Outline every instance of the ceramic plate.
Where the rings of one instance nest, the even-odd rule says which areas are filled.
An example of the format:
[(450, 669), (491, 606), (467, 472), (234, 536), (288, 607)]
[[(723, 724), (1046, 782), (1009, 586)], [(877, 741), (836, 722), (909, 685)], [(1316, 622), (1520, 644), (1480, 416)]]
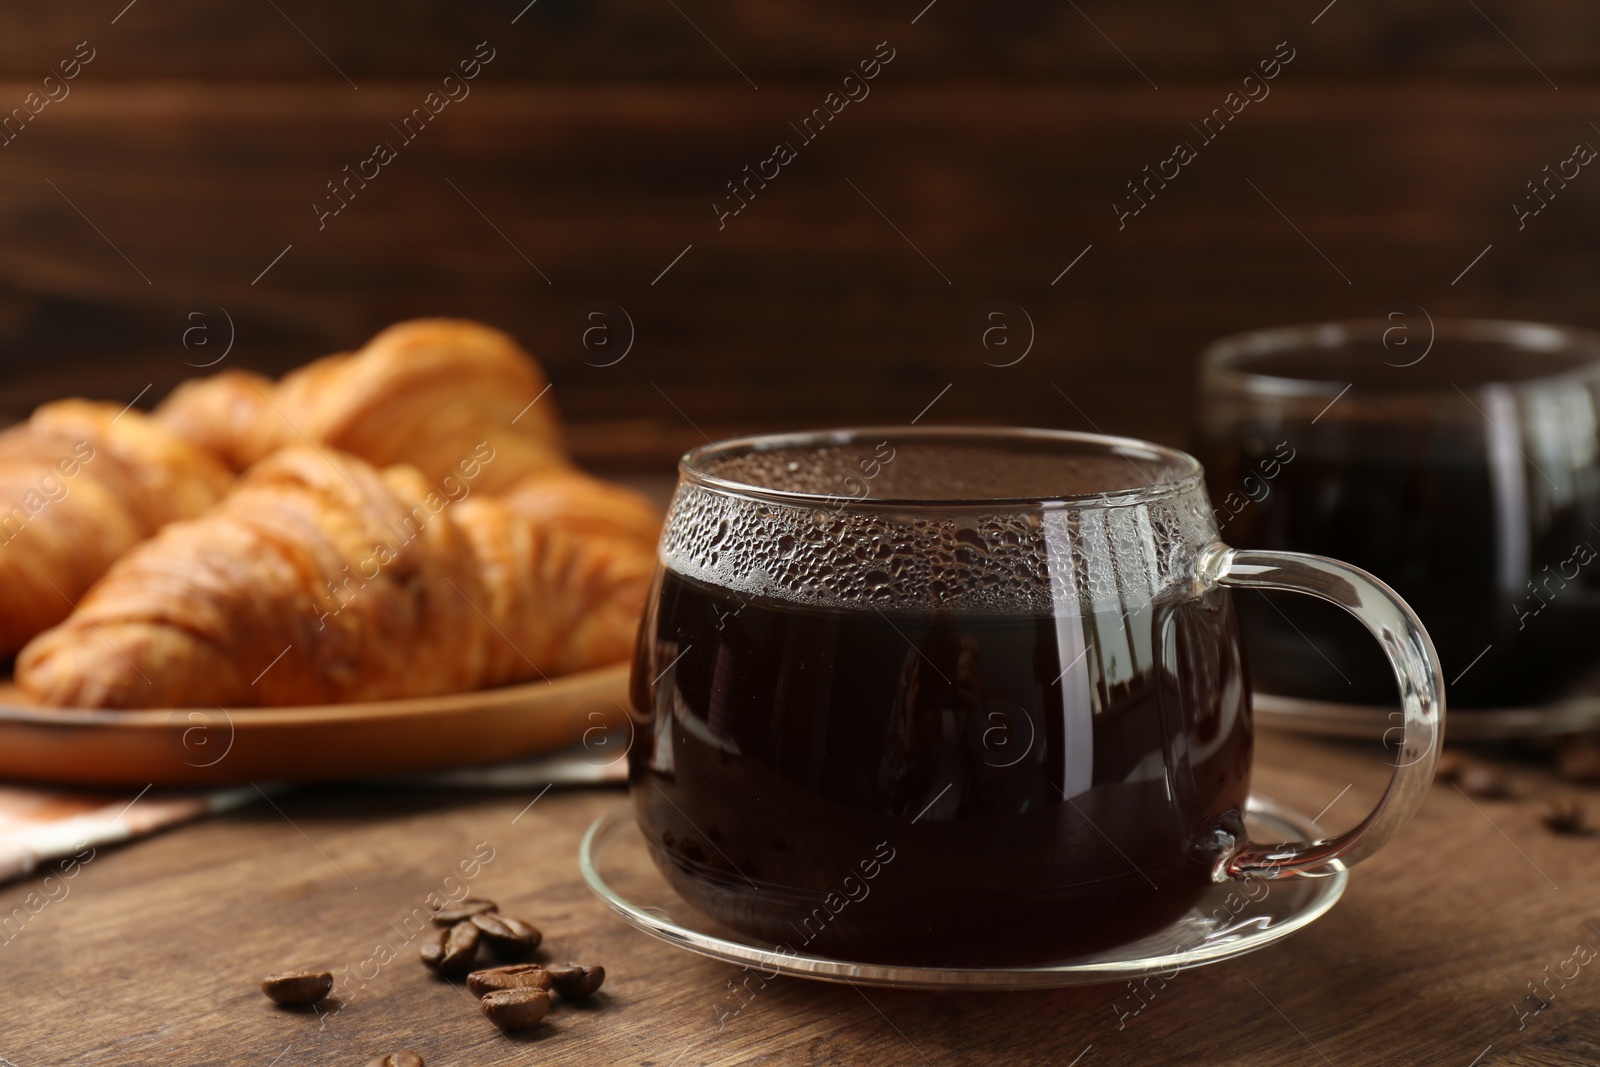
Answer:
[(0, 687), (0, 779), (117, 786), (216, 786), (250, 782), (336, 780), (502, 762), (580, 744), (626, 746), (627, 663), (552, 680), (447, 696), (323, 706), (229, 709), (209, 708), (124, 711), (44, 708), (28, 705), (22, 693), (9, 683)]

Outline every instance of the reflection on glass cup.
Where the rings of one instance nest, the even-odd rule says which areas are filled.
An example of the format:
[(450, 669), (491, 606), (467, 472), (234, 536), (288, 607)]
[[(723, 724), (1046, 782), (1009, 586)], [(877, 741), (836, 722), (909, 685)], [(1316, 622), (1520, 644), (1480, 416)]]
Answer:
[[(1600, 468), (1597, 461), (1600, 384), (1600, 334), (1549, 326), (1488, 321), (1424, 322), (1417, 315), (1404, 324), (1380, 320), (1265, 330), (1220, 340), (1203, 355), (1198, 452), (1206, 467), (1215, 516), (1229, 542), (1254, 548), (1308, 551), (1349, 560), (1384, 580), (1420, 614), (1438, 648), (1453, 705), (1517, 707), (1556, 699), (1600, 666)], [(1347, 620), (1296, 597), (1241, 597), (1240, 614), (1251, 646), (1253, 675), (1264, 690), (1292, 696), (1377, 704), (1392, 697), (1380, 676), (1382, 657)]]
[[(1313, 873), (1369, 855), (1409, 817), (1430, 781), (1443, 710), (1428, 637), (1401, 601), (1352, 566), (1293, 553), (1233, 550), (1220, 542), (1198, 462), (1180, 452), (1133, 440), (1037, 430), (973, 430), (906, 427), (753, 438), (704, 447), (683, 458), (633, 670), (636, 739), (629, 755), (633, 808), (657, 865), (680, 894), (704, 913), (782, 950), (877, 962), (944, 965), (1014, 964), (1062, 959), (1138, 939), (1182, 916), (1214, 880)], [(1389, 649), (1406, 716), (1394, 782), (1371, 819), (1333, 841), (1293, 845), (1250, 843), (1240, 820), (1249, 787), (1252, 747), (1250, 699), (1230, 586), (1303, 591), (1345, 607)]]

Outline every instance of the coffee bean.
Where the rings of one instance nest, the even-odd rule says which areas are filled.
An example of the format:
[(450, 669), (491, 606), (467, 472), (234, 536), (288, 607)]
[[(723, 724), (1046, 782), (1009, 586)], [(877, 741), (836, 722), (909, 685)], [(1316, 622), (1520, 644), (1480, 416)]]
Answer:
[(497, 990), (520, 988), (532, 988), (547, 990), (552, 986), (552, 977), (544, 967), (536, 963), (521, 963), (484, 970), (476, 971), (468, 976), (466, 983), (470, 992), (480, 997)]
[(425, 966), (443, 975), (453, 975), (465, 973), (471, 969), (475, 958), (479, 939), (479, 929), (469, 921), (462, 921), (446, 930), (440, 930), (437, 937), (424, 942), (420, 950), (420, 957)]
[(569, 963), (562, 965), (554, 965), (547, 968), (556, 991), (568, 999), (580, 999), (591, 995), (601, 987), (605, 978), (605, 970), (603, 966), (591, 966)]
[(1473, 796), (1492, 799), (1504, 798), (1510, 795), (1511, 791), (1510, 781), (1504, 772), (1497, 767), (1489, 764), (1473, 762), (1463, 767), (1456, 779), (1457, 786), (1464, 792)]
[(1586, 813), (1582, 802), (1574, 797), (1547, 798), (1540, 804), (1540, 817), (1547, 827), (1558, 833), (1571, 834), (1583, 834), (1586, 829)]
[(473, 898), (467, 898), (459, 902), (442, 907), (433, 914), (432, 921), (437, 925), (445, 927), (452, 926), (459, 922), (468, 920), (476, 915), (497, 910), (497, 905), (491, 901)]
[(1586, 782), (1600, 782), (1600, 742), (1592, 735), (1571, 737), (1563, 743), (1557, 754), (1557, 764), (1562, 775), (1572, 780)]
[(262, 980), (261, 987), (264, 993), (277, 1004), (284, 1006), (302, 1006), (312, 1004), (325, 998), (331, 991), (334, 977), (328, 972), (293, 971), (271, 975)]
[(523, 960), (532, 955), (542, 941), (542, 933), (531, 925), (516, 919), (491, 913), (481, 913), (471, 917), (470, 921), (478, 930), (489, 947), (498, 957), (508, 960)]
[(419, 948), (419, 956), (422, 963), (431, 970), (437, 971), (444, 956), (445, 947), (448, 939), (448, 931), (439, 931), (436, 936), (425, 938)]
[(484, 996), (479, 1004), (485, 1016), (495, 1025), (505, 1031), (515, 1031), (528, 1029), (539, 1023), (547, 1015), (550, 1005), (550, 995), (542, 989), (518, 988), (492, 991)]
[(411, 1049), (406, 1049), (381, 1056), (369, 1061), (367, 1067), (424, 1067), (424, 1061), (421, 1055)]

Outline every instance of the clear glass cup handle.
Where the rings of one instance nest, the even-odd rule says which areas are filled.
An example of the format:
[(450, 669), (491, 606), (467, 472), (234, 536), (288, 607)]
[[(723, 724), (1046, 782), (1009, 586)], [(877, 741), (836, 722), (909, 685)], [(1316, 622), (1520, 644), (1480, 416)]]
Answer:
[(1437, 656), (1429, 636), (1412, 610), (1383, 582), (1356, 567), (1320, 556), (1295, 552), (1233, 549), (1218, 542), (1202, 552), (1197, 562), (1197, 578), (1202, 587), (1220, 586), (1305, 593), (1336, 605), (1354, 615), (1379, 641), (1394, 668), (1402, 705), (1404, 738), (1389, 785), (1373, 811), (1359, 825), (1331, 839), (1305, 843), (1285, 843), (1266, 846), (1244, 839), (1237, 841), (1217, 866), (1216, 879), (1324, 874), (1358, 862), (1380, 849), (1412, 816), (1429, 790), (1442, 739), (1445, 708), (1444, 687)]

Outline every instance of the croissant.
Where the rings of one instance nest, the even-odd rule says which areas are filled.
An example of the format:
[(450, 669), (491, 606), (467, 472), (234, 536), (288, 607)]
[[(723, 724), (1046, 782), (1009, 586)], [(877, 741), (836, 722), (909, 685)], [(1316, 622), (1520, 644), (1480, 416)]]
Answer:
[(585, 538), (613, 538), (653, 553), (664, 520), (659, 510), (646, 498), (622, 486), (593, 477), (570, 466), (559, 466), (533, 474), (515, 483), (500, 497), (507, 506), (544, 524)]
[(0, 655), (10, 656), (34, 635), (68, 617), (73, 604), (119, 555), (169, 522), (196, 516), (222, 496), (233, 477), (220, 463), (141, 413), (116, 404), (69, 400), (44, 405), (25, 423), (0, 433)]
[(46, 704), (105, 707), (290, 705), (432, 695), (555, 675), (623, 660), (629, 653), (653, 565), (654, 554), (616, 539), (585, 539), (548, 526), (493, 499), (442, 497), (415, 468), (400, 466), (381, 471), (353, 456), (303, 446), (281, 450), (252, 468), (223, 501), (197, 520), (174, 524), (121, 558), (86, 596), (73, 618), (33, 639), (17, 658), (16, 681)]
[(408, 464), (447, 489), (470, 478), (473, 490), (496, 494), (530, 473), (564, 462), (560, 429), (545, 377), (534, 360), (503, 332), (466, 320), (428, 319), (396, 324), (376, 335), (360, 351), (325, 357), (288, 374), (279, 383), (248, 372), (227, 372), (181, 384), (154, 413), (177, 433), (241, 470), (282, 448), (308, 444), (345, 451), (379, 467)]
[(272, 395), (277, 385), (268, 377), (248, 371), (228, 370), (206, 378), (191, 379), (182, 383), (153, 413), (171, 431), (226, 463), (237, 472), (281, 447), (282, 417), (273, 409)]

